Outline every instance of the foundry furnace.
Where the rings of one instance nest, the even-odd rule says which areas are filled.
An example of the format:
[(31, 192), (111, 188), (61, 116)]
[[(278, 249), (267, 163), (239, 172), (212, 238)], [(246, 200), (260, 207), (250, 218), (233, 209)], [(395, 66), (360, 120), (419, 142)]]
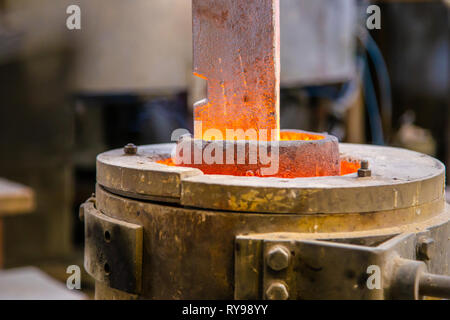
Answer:
[(85, 225), (85, 269), (96, 281), (96, 298), (147, 299), (417, 299), (425, 296), (450, 298), (450, 209), (445, 200), (445, 167), (440, 161), (426, 155), (397, 148), (339, 143), (336, 137), (323, 133), (279, 129), (279, 0), (232, 1), (193, 0), (194, 73), (208, 82), (208, 97), (194, 106), (194, 134), (181, 136), (174, 144), (139, 146), (130, 145), (97, 156), (97, 183), (95, 196), (82, 205), (81, 212)]

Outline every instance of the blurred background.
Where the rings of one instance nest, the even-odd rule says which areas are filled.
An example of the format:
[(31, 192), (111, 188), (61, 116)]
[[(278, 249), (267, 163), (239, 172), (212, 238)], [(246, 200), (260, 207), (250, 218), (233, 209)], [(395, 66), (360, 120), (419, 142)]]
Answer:
[[(83, 265), (83, 225), (78, 218), (78, 207), (94, 192), (96, 155), (110, 149), (123, 147), (126, 143), (147, 144), (169, 142), (172, 131), (177, 128), (192, 128), (192, 104), (206, 96), (204, 82), (192, 75), (191, 0), (0, 0), (0, 269), (0, 297), (11, 296), (5, 283), (14, 279), (35, 279), (35, 290), (41, 290), (49, 280), (53, 286), (47, 286), (51, 298), (57, 287), (65, 287), (68, 265)], [(281, 0), (281, 85), (281, 128), (327, 131), (345, 142), (398, 146), (429, 154), (450, 166), (450, 117), (448, 88), (449, 66), (449, 1), (391, 0)], [(68, 30), (66, 8), (74, 3), (81, 8), (81, 30)], [(381, 8), (381, 29), (367, 30), (367, 7), (374, 4)], [(82, 271), (82, 293), (64, 296), (68, 298), (91, 298), (93, 290), (92, 280)], [(32, 288), (25, 286), (16, 295), (32, 294)]]

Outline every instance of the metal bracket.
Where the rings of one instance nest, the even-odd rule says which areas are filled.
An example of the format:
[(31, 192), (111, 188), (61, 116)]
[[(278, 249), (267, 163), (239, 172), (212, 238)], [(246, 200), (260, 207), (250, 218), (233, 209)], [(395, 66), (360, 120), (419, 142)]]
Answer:
[(140, 293), (142, 286), (142, 264), (143, 242), (143, 227), (111, 218), (103, 214), (95, 208), (95, 201), (91, 198), (79, 208), (83, 213), (85, 224), (85, 245), (84, 266), (87, 272), (96, 280), (107, 284), (109, 287), (132, 294), (136, 294)]
[[(361, 239), (334, 239), (318, 240), (302, 239), (302, 234), (281, 233), (238, 236), (235, 241), (235, 299), (269, 299), (273, 300), (296, 299), (415, 299), (421, 298), (420, 277), (427, 269), (425, 263), (416, 261), (416, 234), (392, 235), (366, 243)], [(368, 286), (368, 278), (378, 270), (379, 276), (379, 287)], [(440, 297), (450, 294), (443, 284)], [(440, 283), (449, 282), (450, 277), (441, 276)], [(404, 270), (411, 276), (406, 278)]]

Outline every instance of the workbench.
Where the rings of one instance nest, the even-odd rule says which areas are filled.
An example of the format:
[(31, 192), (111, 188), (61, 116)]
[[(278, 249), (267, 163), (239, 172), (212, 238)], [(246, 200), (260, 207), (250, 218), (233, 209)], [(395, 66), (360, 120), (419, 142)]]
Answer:
[(0, 270), (3, 266), (3, 251), (3, 223), (2, 219), (5, 217), (12, 216), (29, 213), (33, 211), (35, 207), (34, 192), (30, 188), (17, 183), (6, 180), (7, 179), (0, 178)]

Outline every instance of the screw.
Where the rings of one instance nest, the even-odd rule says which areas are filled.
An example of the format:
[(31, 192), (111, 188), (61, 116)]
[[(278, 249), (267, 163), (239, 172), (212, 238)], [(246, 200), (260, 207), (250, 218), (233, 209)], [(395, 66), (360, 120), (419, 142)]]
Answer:
[(287, 268), (289, 266), (290, 258), (290, 253), (288, 249), (282, 246), (274, 246), (268, 251), (267, 260), (267, 264), (272, 270), (276, 271), (280, 271)]
[(289, 296), (288, 290), (285, 284), (281, 282), (274, 282), (269, 285), (269, 286), (266, 291), (266, 298), (269, 300), (286, 300), (290, 297)]
[(131, 143), (127, 144), (124, 148), (124, 153), (130, 155), (135, 155), (137, 152), (137, 146)]
[(361, 167), (358, 171), (358, 177), (371, 177), (371, 170), (369, 168), (369, 161), (367, 160), (362, 160), (361, 163)]
[(432, 253), (435, 241), (432, 238), (428, 237), (422, 237), (418, 239), (417, 248), (417, 254), (419, 259), (424, 260), (431, 260), (432, 256)]

